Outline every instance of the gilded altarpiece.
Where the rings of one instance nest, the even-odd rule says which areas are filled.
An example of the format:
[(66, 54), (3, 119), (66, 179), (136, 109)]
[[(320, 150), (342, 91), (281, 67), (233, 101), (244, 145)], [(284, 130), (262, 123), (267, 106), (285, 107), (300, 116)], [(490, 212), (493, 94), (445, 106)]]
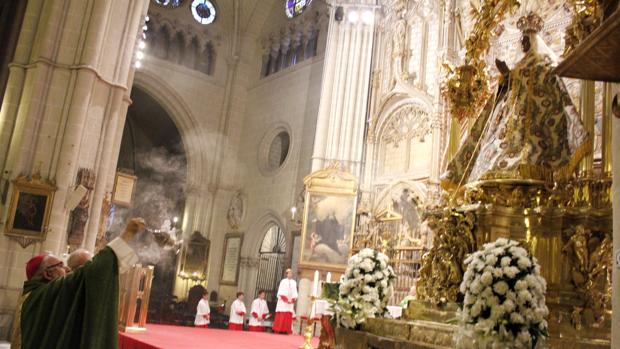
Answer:
[[(498, 179), (471, 183), (440, 198), (437, 192), (433, 193), (432, 172), (423, 204), (423, 224), (430, 230), (432, 242), (429, 253), (423, 258), (418, 287), (420, 301), (411, 302), (405, 314), (407, 321), (370, 319), (365, 328), (366, 332), (397, 342), (424, 343), (425, 347), (452, 348), (454, 326), (450, 322), (456, 315), (457, 305), (460, 300), (459, 287), (464, 269), (463, 260), (483, 244), (504, 236), (519, 241), (540, 261), (541, 271), (548, 283), (547, 304), (550, 308), (549, 325), (550, 336), (544, 347), (557, 348), (609, 348), (610, 331), (611, 207), (610, 151), (610, 137), (606, 136), (610, 115), (604, 115), (603, 85), (564, 79), (589, 134), (594, 137), (593, 151), (581, 161), (574, 176), (560, 181)], [(376, 69), (373, 81), (372, 118), (368, 142), (381, 143), (380, 135), (372, 132), (389, 106), (391, 99), (398, 95), (387, 91), (403, 91), (404, 81), (411, 81), (411, 75), (394, 73), (408, 57), (399, 54), (396, 36), (382, 38), (385, 54), (379, 54), (383, 63), (391, 59), (393, 70)], [(439, 38), (443, 61), (459, 65), (459, 50), (465, 46), (466, 35), (474, 25), (467, 4), (453, 4), (439, 11), (442, 22)], [(486, 63), (491, 68), (496, 57), (506, 61), (510, 67), (522, 56), (516, 51), (520, 46), (521, 35), (516, 25), (519, 14), (510, 14), (494, 28)], [(539, 35), (559, 57), (562, 53), (564, 32), (571, 21), (572, 11), (561, 1), (543, 2), (540, 8), (546, 24)], [(440, 162), (445, 166), (458, 147), (458, 138), (466, 137), (473, 120), (464, 120), (458, 125), (440, 99), (434, 106), (441, 117), (431, 119), (443, 130), (437, 141), (441, 149), (449, 145)], [(369, 208), (358, 216), (360, 226), (372, 226), (376, 197), (375, 187), (383, 185), (382, 191), (390, 186), (377, 183), (377, 171), (367, 171), (361, 206)], [(392, 18), (390, 23), (382, 22), (380, 32), (395, 33), (407, 24), (406, 18), (413, 5), (411, 1), (392, 1), (386, 6), (387, 18)], [(440, 69), (435, 79), (441, 83), (445, 78)], [(455, 132), (448, 132), (449, 124), (456, 125)], [(488, 85), (493, 87), (497, 82), (492, 78)], [(395, 241), (381, 243), (388, 246)], [(378, 151), (369, 146), (369, 152)]]

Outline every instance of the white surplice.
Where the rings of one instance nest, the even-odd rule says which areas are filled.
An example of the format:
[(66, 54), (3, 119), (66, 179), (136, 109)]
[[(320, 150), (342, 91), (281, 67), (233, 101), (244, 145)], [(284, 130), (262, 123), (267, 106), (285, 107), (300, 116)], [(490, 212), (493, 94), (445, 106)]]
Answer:
[[(243, 324), (244, 322), (244, 316), (246, 312), (246, 308), (244, 303), (238, 299), (237, 299), (232, 303), (231, 307), (229, 323), (239, 324)], [(238, 315), (240, 314), (238, 313), (243, 313), (244, 315)]]
[[(250, 315), (249, 326), (263, 326), (263, 316), (269, 314), (268, 306), (266, 301), (262, 299), (258, 298), (252, 302)], [(253, 317), (255, 313), (258, 318)]]
[(204, 318), (204, 315), (210, 315), (210, 309), (208, 300), (202, 299), (198, 302), (197, 311), (194, 324), (197, 326), (209, 324), (210, 322), (209, 320)]
[(277, 295), (278, 299), (276, 308), (276, 312), (289, 312), (295, 315), (294, 305), (286, 302), (281, 299), (282, 296), (286, 297), (288, 301), (297, 300), (298, 296), (296, 281), (292, 279), (284, 278), (280, 283)]

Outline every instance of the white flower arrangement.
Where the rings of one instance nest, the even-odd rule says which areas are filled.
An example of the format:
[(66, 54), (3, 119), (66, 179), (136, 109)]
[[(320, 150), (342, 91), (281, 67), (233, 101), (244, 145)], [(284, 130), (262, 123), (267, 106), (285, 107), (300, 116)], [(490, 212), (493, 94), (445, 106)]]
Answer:
[(496, 242), (485, 244), (483, 250), (475, 252), (464, 261), (467, 266), (460, 289), (464, 296), (463, 307), (460, 313), (460, 326), (455, 336), (455, 341), (459, 348), (476, 348), (480, 349), (501, 348), (535, 348), (540, 340), (548, 336), (546, 318), (549, 312), (545, 303), (546, 281), (540, 274), (540, 268), (535, 257), (530, 257), (525, 249), (516, 241), (500, 238)]
[(366, 319), (384, 315), (393, 290), (393, 283), (395, 279), (395, 274), (392, 267), (388, 265), (389, 260), (387, 256), (374, 250), (366, 248), (350, 258), (345, 272), (341, 280), (339, 288), (339, 299), (334, 306), (340, 325), (351, 329), (358, 328)]

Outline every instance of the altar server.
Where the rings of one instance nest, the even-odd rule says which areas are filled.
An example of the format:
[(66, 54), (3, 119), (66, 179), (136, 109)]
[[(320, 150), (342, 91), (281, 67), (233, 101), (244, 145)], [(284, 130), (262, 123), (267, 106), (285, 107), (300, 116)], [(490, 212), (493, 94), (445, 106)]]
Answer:
[(229, 330), (243, 331), (244, 321), (244, 317), (246, 313), (246, 308), (244, 302), (243, 303), (244, 297), (244, 292), (237, 292), (237, 299), (232, 303), (229, 321)]
[(258, 297), (252, 302), (251, 311), (251, 316), (249, 322), (249, 331), (258, 332), (264, 332), (264, 326), (263, 321), (267, 318), (269, 314), (269, 310), (267, 304), (265, 300), (265, 291), (261, 290), (258, 295)]
[(203, 292), (202, 298), (199, 302), (197, 306), (197, 311), (195, 319), (195, 327), (208, 328), (210, 321), (209, 292), (205, 289)]
[(286, 269), (286, 278), (281, 281), (279, 287), (277, 295), (278, 296), (278, 300), (276, 308), (276, 313), (273, 325), (273, 329), (274, 333), (292, 334), (292, 323), (294, 316), (294, 308), (298, 295), (296, 281), (292, 279), (293, 274), (291, 269)]

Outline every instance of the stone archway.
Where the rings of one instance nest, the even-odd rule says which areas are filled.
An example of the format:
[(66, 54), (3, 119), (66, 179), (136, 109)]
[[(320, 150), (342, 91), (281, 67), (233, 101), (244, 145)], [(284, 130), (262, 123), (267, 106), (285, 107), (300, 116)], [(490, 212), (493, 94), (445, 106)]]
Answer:
[(208, 192), (209, 177), (207, 169), (208, 162), (206, 149), (210, 146), (207, 142), (208, 136), (200, 123), (184, 99), (165, 81), (147, 70), (136, 71), (134, 85), (142, 89), (160, 104), (172, 119), (181, 136), (187, 158), (187, 175), (185, 211), (182, 220), (182, 228), (186, 235), (194, 231), (208, 231), (208, 225), (210, 212), (208, 208), (212, 206), (212, 195)]

